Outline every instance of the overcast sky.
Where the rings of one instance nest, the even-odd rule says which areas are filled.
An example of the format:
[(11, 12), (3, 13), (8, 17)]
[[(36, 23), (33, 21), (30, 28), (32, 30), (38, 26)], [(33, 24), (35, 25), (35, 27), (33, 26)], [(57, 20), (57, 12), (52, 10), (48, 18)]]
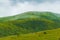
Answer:
[(9, 16), (14, 15), (25, 12), (30, 11), (48, 11), (58, 13), (60, 13), (60, 1), (58, 0), (0, 0), (0, 17), (5, 16)]

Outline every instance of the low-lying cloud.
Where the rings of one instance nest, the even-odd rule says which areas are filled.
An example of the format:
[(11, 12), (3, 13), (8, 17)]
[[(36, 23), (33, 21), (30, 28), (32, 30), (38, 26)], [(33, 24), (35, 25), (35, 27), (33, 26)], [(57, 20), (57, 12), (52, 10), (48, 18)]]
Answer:
[(28, 2), (26, 1), (23, 3), (18, 2), (14, 5), (12, 6), (10, 1), (8, 0), (3, 0), (1, 1), (0, 2), (0, 17), (6, 16), (17, 15), (15, 14), (20, 14), (24, 12), (31, 11), (48, 11), (58, 13), (60, 14), (60, 1), (50, 2), (46, 1), (41, 3), (37, 3), (33, 1), (32, 2)]

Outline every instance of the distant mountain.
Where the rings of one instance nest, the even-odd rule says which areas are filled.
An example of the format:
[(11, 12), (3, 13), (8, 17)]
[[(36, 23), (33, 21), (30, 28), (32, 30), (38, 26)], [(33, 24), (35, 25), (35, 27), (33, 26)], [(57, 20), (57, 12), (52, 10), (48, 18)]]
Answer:
[(12, 35), (23, 34), (35, 32), (47, 30), (55, 29), (60, 28), (60, 18), (55, 14), (51, 12), (41, 12), (31, 11), (29, 12), (24, 12), (24, 13), (13, 16), (6, 17), (0, 18), (0, 37)]

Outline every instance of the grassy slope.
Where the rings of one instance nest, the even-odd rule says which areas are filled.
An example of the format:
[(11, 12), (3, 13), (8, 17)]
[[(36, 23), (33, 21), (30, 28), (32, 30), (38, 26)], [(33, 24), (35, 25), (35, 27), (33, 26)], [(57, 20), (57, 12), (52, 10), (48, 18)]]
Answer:
[(47, 30), (55, 29), (60, 28), (60, 21), (57, 16), (50, 12), (25, 12), (25, 15), (24, 13), (19, 15), (9, 17), (5, 17), (0, 19), (0, 37), (8, 36), (12, 35), (25, 34), (35, 32)]
[(41, 18), (42, 19), (36, 18), (30, 18), (28, 19), (18, 20), (5, 22), (0, 23), (0, 37), (3, 36), (15, 35), (19, 34), (23, 34), (27, 33), (36, 32), (40, 31), (53, 29), (58, 28), (60, 28), (60, 27), (59, 23), (57, 23), (54, 21), (49, 20)]
[[(19, 35), (10, 36), (2, 38), (0, 38), (0, 40), (60, 40), (60, 27), (59, 29), (49, 30), (38, 32), (33, 33), (25, 34), (19, 36)], [(46, 34), (43, 33), (46, 32)]]

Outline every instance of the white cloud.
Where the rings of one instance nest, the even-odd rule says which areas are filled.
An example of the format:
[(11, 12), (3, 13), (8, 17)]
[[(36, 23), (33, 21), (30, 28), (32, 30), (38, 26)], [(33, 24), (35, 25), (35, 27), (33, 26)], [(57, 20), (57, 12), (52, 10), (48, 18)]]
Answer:
[(7, 0), (3, 1), (5, 0), (1, 1), (0, 2), (1, 3), (3, 4), (0, 6), (0, 16), (4, 16), (15, 15), (19, 13), (22, 13), (28, 11), (49, 11), (57, 13), (60, 13), (60, 1), (57, 1), (53, 3), (50, 3), (46, 1), (46, 2), (38, 4), (38, 6), (35, 2), (36, 5), (31, 4), (34, 2), (31, 3), (27, 2), (21, 3), (17, 3), (17, 5), (13, 6), (11, 6), (11, 3)]

